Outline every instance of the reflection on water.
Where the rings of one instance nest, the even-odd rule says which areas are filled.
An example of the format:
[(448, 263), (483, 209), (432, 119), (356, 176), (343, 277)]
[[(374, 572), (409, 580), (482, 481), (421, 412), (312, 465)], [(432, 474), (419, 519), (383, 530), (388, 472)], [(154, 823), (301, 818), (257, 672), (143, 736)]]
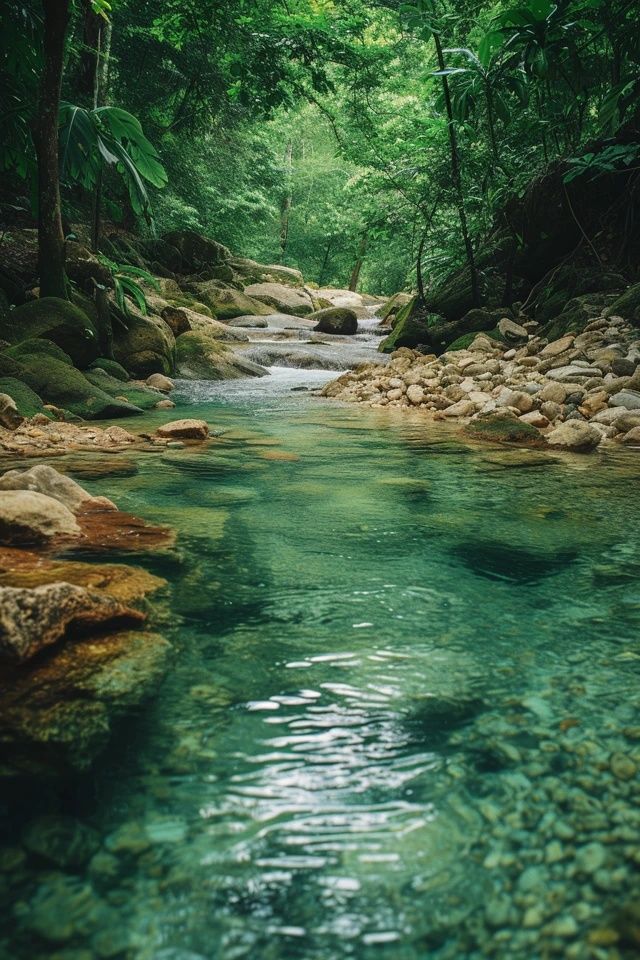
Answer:
[[(620, 913), (638, 894), (638, 623), (640, 619), (638, 505), (628, 492), (634, 465), (625, 458), (606, 471), (600, 461), (463, 446), (455, 435), (384, 415), (324, 405), (296, 391), (301, 371), (279, 371), (267, 389), (264, 381), (189, 387), (201, 405), (187, 413), (206, 417), (220, 434), (212, 446), (138, 458), (139, 473), (82, 480), (92, 492), (109, 494), (125, 509), (173, 524), (179, 531), (180, 558), (152, 563), (173, 585), (175, 663), (156, 701), (131, 722), (101, 761), (89, 796), (62, 808), (94, 831), (95, 843), (80, 865), (61, 870), (25, 853), (13, 833), (0, 851), (8, 873), (0, 957), (84, 960), (96, 956), (152, 960), (289, 960), (467, 958), (609, 957), (638, 955)], [(318, 385), (326, 373), (305, 370), (302, 385)]]

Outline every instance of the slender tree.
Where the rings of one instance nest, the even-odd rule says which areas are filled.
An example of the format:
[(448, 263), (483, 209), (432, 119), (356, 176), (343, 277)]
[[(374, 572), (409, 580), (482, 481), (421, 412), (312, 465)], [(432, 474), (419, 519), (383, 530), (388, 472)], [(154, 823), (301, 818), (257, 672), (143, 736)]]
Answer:
[(442, 85), (447, 117), (450, 151), (452, 181), (456, 196), (456, 203), (466, 254), (470, 275), (472, 298), (474, 306), (480, 306), (480, 290), (478, 274), (466, 213), (464, 193), (462, 181), (460, 158), (447, 70), (445, 63), (441, 39), (438, 31), (433, 28), (432, 35), (434, 40), (438, 64), (438, 72)]
[(67, 283), (65, 273), (65, 246), (61, 212), (58, 160), (58, 123), (65, 39), (69, 16), (69, 0), (43, 0), (44, 22), (43, 60), (38, 109), (34, 133), (38, 166), (38, 226), (40, 295), (67, 298)]

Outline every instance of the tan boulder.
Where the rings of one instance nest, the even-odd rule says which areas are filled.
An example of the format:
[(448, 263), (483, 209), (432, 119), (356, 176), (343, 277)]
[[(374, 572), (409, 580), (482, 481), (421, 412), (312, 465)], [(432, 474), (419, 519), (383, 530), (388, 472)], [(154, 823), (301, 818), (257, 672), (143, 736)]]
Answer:
[(190, 419), (180, 419), (182, 420), (173, 421), (158, 428), (156, 432), (159, 437), (170, 439), (180, 439), (203, 440), (207, 438), (209, 434), (209, 428), (206, 422), (202, 420)]
[(46, 542), (55, 537), (81, 537), (81, 530), (72, 512), (64, 505), (52, 497), (30, 490), (5, 490), (0, 498), (0, 544), (33, 544)]

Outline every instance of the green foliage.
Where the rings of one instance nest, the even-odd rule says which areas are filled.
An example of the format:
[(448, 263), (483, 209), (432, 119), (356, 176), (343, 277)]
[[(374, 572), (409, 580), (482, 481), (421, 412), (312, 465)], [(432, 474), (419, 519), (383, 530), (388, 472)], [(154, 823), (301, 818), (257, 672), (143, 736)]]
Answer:
[(139, 284), (144, 281), (160, 294), (160, 288), (156, 279), (145, 269), (127, 264), (119, 264), (102, 255), (98, 255), (100, 260), (110, 270), (113, 281), (116, 305), (127, 316), (129, 312), (128, 299), (146, 316), (148, 310), (148, 305), (144, 291)]
[(95, 189), (104, 164), (114, 167), (126, 183), (132, 208), (135, 213), (144, 215), (148, 222), (151, 218), (151, 207), (144, 180), (159, 188), (166, 186), (167, 175), (154, 147), (144, 135), (140, 122), (132, 115), (121, 108), (109, 106), (89, 110), (63, 101), (60, 110), (60, 154), (61, 180), (78, 183), (87, 190)]

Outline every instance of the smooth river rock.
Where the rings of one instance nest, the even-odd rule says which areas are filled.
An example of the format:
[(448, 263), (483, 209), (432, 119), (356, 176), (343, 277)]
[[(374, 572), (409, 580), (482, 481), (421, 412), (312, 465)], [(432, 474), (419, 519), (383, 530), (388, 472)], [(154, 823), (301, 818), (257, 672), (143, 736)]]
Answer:
[(56, 537), (80, 537), (81, 530), (72, 512), (55, 498), (29, 490), (5, 490), (0, 497), (0, 544), (16, 544), (20, 545), (44, 543)]
[(158, 428), (156, 432), (158, 436), (170, 439), (179, 439), (202, 440), (206, 439), (209, 434), (209, 428), (206, 422), (202, 420), (192, 419), (182, 419), (173, 421)]

